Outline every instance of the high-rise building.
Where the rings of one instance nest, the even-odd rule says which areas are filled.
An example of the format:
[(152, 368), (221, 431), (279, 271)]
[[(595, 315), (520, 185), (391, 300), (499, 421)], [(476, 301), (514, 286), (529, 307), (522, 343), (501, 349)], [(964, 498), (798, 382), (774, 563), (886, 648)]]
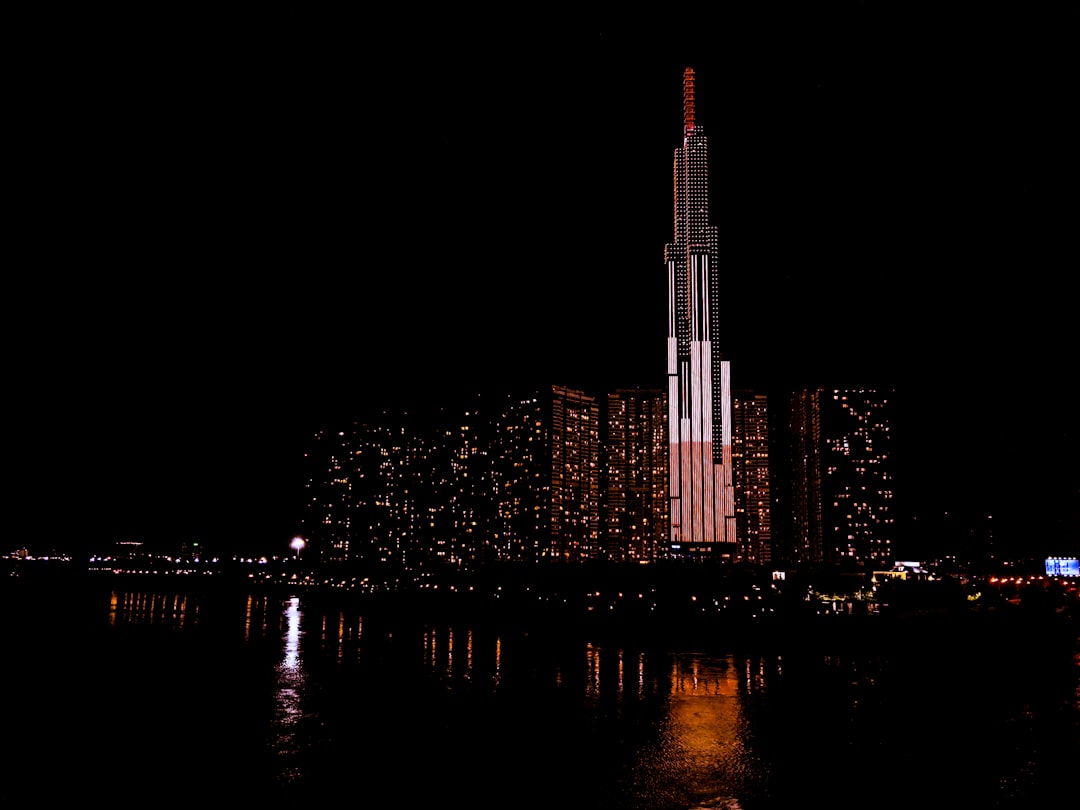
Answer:
[(318, 430), (311, 439), (306, 453), (306, 502), (302, 520), (302, 533), (306, 541), (309, 558), (332, 563), (357, 562), (405, 562), (406, 546), (411, 533), (407, 518), (416, 512), (407, 499), (406, 472), (416, 466), (409, 458), (415, 451), (415, 440), (398, 427), (391, 427), (385, 422), (351, 424), (340, 430)]
[(695, 123), (695, 94), (693, 69), (685, 68), (683, 82), (683, 142), (674, 155), (674, 241), (664, 247), (668, 281), (668, 327), (667, 350), (669, 448), (670, 544), (673, 555), (735, 560), (738, 556), (732, 469), (731, 404), (729, 362), (723, 361), (718, 342), (721, 313), (717, 228), (709, 223), (708, 154), (706, 134)]
[(668, 514), (667, 433), (666, 425), (667, 413), (665, 392), (658, 389), (619, 389), (608, 394), (602, 453), (602, 519), (607, 560), (646, 563), (667, 555)]
[(341, 430), (316, 432), (307, 448), (307, 499), (301, 527), (311, 558), (325, 562), (394, 567), (415, 571), (430, 567), (467, 569), (491, 562), (585, 561), (603, 559), (600, 518), (601, 408), (595, 397), (578, 390), (549, 385), (523, 394), (474, 397), (461, 404), (416, 416), (384, 413), (372, 421), (352, 424)]
[(770, 438), (768, 396), (750, 391), (736, 391), (733, 396), (733, 443), (732, 462), (739, 547), (738, 557), (740, 561), (767, 565), (772, 559), (772, 535), (771, 531), (772, 493), (770, 470)]
[(342, 562), (349, 559), (356, 505), (352, 488), (355, 477), (356, 456), (353, 431), (318, 430), (311, 438), (303, 456), (305, 499), (301, 522), (309, 556), (324, 562)]
[(408, 478), (410, 491), (417, 494), (418, 520), (413, 534), (414, 558), (457, 569), (471, 568), (483, 562), (492, 552), (488, 541), (495, 514), (490, 453), (495, 415), (501, 402), (475, 394), (452, 406), (439, 409), (438, 417), (425, 426), (415, 425), (412, 431), (428, 439), (420, 445), (427, 453), (413, 457), (417, 463)]
[(599, 416), (599, 406), (594, 397), (581, 391), (553, 385), (551, 392), (551, 530), (548, 557), (569, 561), (600, 559), (599, 534)]
[(496, 409), (493, 441), (489, 452), (492, 469), (493, 500), (495, 507), (490, 534), (488, 559), (492, 561), (536, 562), (546, 546), (550, 513), (551, 462), (546, 400), (539, 391), (509, 395)]
[(525, 562), (594, 560), (601, 559), (599, 511), (600, 489), (600, 408), (594, 397), (585, 392), (560, 386), (552, 386), (524, 395), (509, 397), (504, 411), (498, 418), (493, 459), (494, 470), (492, 479), (497, 510), (492, 538), (494, 559)]
[(794, 474), (792, 498), (794, 561), (834, 565), (892, 563), (895, 522), (892, 509), (894, 468), (890, 432), (892, 393), (874, 390), (821, 388), (796, 394), (792, 399), (792, 467)]

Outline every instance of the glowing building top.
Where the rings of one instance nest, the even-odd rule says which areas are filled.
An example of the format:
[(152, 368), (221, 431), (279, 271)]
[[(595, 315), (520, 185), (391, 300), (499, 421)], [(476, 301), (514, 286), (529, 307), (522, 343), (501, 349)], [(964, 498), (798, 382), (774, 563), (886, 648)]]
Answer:
[(683, 107), (684, 129), (684, 137), (688, 137), (693, 132), (695, 124), (694, 73), (692, 67), (688, 67), (684, 70), (683, 83)]

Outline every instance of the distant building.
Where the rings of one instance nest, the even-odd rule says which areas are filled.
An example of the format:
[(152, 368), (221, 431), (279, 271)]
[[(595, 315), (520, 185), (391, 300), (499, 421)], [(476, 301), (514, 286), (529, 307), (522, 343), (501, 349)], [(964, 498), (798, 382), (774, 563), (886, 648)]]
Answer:
[(496, 406), (493, 440), (489, 453), (492, 470), (492, 496), (495, 508), (487, 541), (487, 553), (483, 556), (486, 561), (536, 561), (541, 555), (549, 529), (550, 513), (551, 463), (550, 421), (545, 408), (546, 399), (538, 390), (520, 395), (510, 396)]
[(414, 495), (414, 518), (410, 528), (408, 557), (414, 568), (418, 564), (434, 564), (456, 568), (470, 568), (482, 563), (490, 550), (487, 543), (497, 507), (493, 495), (493, 473), (490, 453), (494, 436), (494, 424), (503, 404), (500, 399), (477, 395), (451, 407), (443, 407), (407, 428), (410, 433), (420, 438), (407, 475), (408, 489)]
[(840, 565), (848, 563), (869, 564), (892, 563), (895, 522), (893, 511), (894, 475), (890, 429), (892, 409), (891, 392), (859, 389), (837, 390), (822, 388), (793, 395), (791, 403), (791, 449), (794, 562)]
[(695, 121), (694, 73), (690, 67), (684, 71), (683, 112), (683, 142), (674, 155), (674, 238), (664, 249), (668, 281), (668, 322), (667, 357), (669, 444), (670, 549), (673, 555), (735, 561), (739, 556), (732, 475), (731, 414), (729, 364), (722, 359), (718, 341), (722, 310), (717, 227), (709, 223), (708, 166), (707, 138)]
[(600, 407), (595, 398), (585, 392), (560, 386), (553, 386), (522, 395), (509, 397), (501, 413), (496, 416), (492, 454), (492, 495), (496, 508), (490, 540), (493, 559), (513, 561), (581, 561), (601, 558), (600, 529)]
[(613, 561), (646, 563), (668, 556), (668, 485), (667, 400), (664, 391), (656, 389), (619, 389), (607, 395), (604, 439), (602, 443), (602, 521), (606, 558)]
[[(346, 430), (317, 430), (310, 439), (304, 454), (304, 506), (301, 518), (302, 533), (309, 556), (323, 562), (343, 562), (349, 558), (353, 534), (353, 516), (358, 507), (352, 488), (357, 476), (357, 427)], [(377, 442), (375, 446), (382, 447), (386, 442)]]
[(551, 392), (551, 439), (552, 446), (551, 525), (550, 544), (546, 554), (565, 560), (590, 560), (601, 559), (599, 513), (600, 491), (600, 407), (595, 398), (581, 391), (555, 386)]
[(672, 556), (716, 561), (768, 563), (773, 556), (767, 401), (753, 393), (733, 404), (729, 364), (722, 359), (718, 342), (722, 310), (717, 228), (709, 222), (707, 139), (695, 120), (694, 73), (687, 67), (683, 79), (683, 142), (674, 154), (674, 236), (664, 249), (668, 286), (667, 391), (618, 389), (599, 401), (594, 394), (559, 386), (476, 399), (459, 409), (438, 411), (438, 419), (411, 422), (384, 414), (378, 423), (356, 424), (341, 432), (318, 433), (311, 444), (303, 531), (308, 556), (329, 562), (397, 563), (411, 568), (440, 563), (463, 568), (494, 561), (597, 560), (648, 562)]
[(415, 519), (419, 494), (409, 488), (410, 472), (422, 466), (421, 440), (409, 432), (395, 419), (385, 417), (373, 422), (352, 424), (342, 429), (317, 431), (311, 439), (306, 453), (305, 500), (301, 532), (309, 559), (332, 563), (355, 562), (375, 562), (405, 564), (410, 555), (410, 547), (416, 540)]
[(739, 549), (737, 557), (739, 561), (757, 564), (769, 564), (772, 560), (772, 493), (770, 455), (771, 451), (770, 416), (767, 396), (749, 391), (738, 391), (733, 396), (732, 425), (732, 466), (737, 534)]
[(355, 422), (342, 429), (316, 431), (310, 438), (306, 454), (306, 494), (301, 533), (309, 560), (329, 563), (392, 564), (416, 571), (430, 565), (470, 568), (493, 562), (573, 562), (595, 560), (651, 562), (667, 552), (666, 396), (662, 390), (623, 389), (609, 393), (603, 404), (589, 393), (561, 386), (547, 386), (520, 392), (475, 396), (454, 407), (429, 410), (422, 420), (385, 412), (366, 422)]
[(422, 420), (386, 412), (370, 422), (353, 424), (343, 430), (315, 432), (307, 449), (306, 497), (301, 529), (310, 557), (323, 562), (393, 565), (416, 571), (431, 566), (469, 568), (496, 561), (577, 561), (603, 558), (600, 519), (600, 406), (594, 397), (570, 388), (551, 386), (526, 393), (476, 397), (459, 406), (427, 412)]

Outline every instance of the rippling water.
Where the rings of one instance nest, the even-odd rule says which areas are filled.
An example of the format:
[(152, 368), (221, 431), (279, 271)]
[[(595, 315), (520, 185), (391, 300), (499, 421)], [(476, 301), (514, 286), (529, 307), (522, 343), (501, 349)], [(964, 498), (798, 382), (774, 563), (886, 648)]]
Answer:
[(913, 634), (872, 647), (810, 642), (764, 649), (714, 638), (671, 645), (594, 637), (579, 629), (517, 627), (487, 620), (455, 621), (367, 613), (298, 595), (169, 593), (109, 588), (75, 596), (19, 593), (6, 606), (12, 618), (3, 661), (9, 737), (19, 742), (5, 770), (41, 798), (228, 799), (285, 807), (318, 798), (369, 807), (575, 807), (620, 810), (816, 807), (1040, 807), (1075, 794), (1080, 705), (1076, 648), (1053, 647), (1037, 634)]

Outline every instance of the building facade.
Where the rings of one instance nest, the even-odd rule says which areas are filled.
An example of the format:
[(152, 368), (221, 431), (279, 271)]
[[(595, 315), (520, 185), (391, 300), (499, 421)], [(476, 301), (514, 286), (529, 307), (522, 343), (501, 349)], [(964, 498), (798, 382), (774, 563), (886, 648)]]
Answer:
[(316, 431), (305, 453), (305, 501), (301, 524), (309, 558), (328, 563), (404, 563), (416, 534), (411, 520), (417, 514), (418, 494), (409, 490), (407, 477), (418, 467), (417, 455), (421, 453), (419, 439), (410, 435), (399, 426), (379, 421), (372, 423), (353, 423), (341, 429)]
[(483, 558), (511, 562), (575, 562), (602, 558), (600, 516), (600, 405), (593, 396), (582, 391), (561, 386), (549, 386), (523, 394), (508, 395), (503, 406), (495, 416), (491, 496), (497, 511), (490, 541), (493, 553)]
[(599, 506), (600, 502), (600, 407), (595, 397), (578, 390), (555, 386), (551, 390), (551, 437), (552, 457), (551, 476), (550, 543), (544, 554), (552, 559), (570, 562), (601, 559)]
[(729, 364), (723, 360), (718, 343), (721, 313), (717, 228), (709, 223), (708, 152), (706, 135), (695, 123), (693, 69), (684, 70), (683, 117), (683, 142), (674, 155), (674, 239), (664, 250), (668, 284), (667, 382), (668, 386), (670, 550), (675, 555), (735, 561), (739, 557), (732, 472), (731, 402)]
[(606, 558), (613, 561), (647, 563), (667, 556), (668, 524), (668, 498), (667, 401), (665, 392), (659, 389), (618, 389), (607, 396), (604, 438), (602, 442), (602, 520)]
[(309, 558), (324, 562), (393, 567), (413, 571), (434, 568), (470, 569), (492, 562), (586, 561), (604, 558), (601, 519), (601, 407), (595, 397), (574, 389), (552, 385), (528, 392), (471, 398), (465, 403), (411, 419), (401, 414), (389, 414), (339, 430), (320, 430), (311, 437), (307, 453), (307, 482), (302, 528)]
[(771, 447), (770, 416), (768, 399), (766, 395), (749, 391), (736, 391), (733, 396), (733, 430), (732, 471), (734, 483), (736, 522), (739, 547), (738, 560), (756, 564), (769, 564), (772, 560), (772, 495), (770, 459)]
[(796, 393), (792, 399), (792, 496), (794, 555), (796, 562), (833, 565), (893, 563), (895, 517), (893, 513), (894, 467), (891, 442), (892, 392), (861, 389), (818, 389)]

